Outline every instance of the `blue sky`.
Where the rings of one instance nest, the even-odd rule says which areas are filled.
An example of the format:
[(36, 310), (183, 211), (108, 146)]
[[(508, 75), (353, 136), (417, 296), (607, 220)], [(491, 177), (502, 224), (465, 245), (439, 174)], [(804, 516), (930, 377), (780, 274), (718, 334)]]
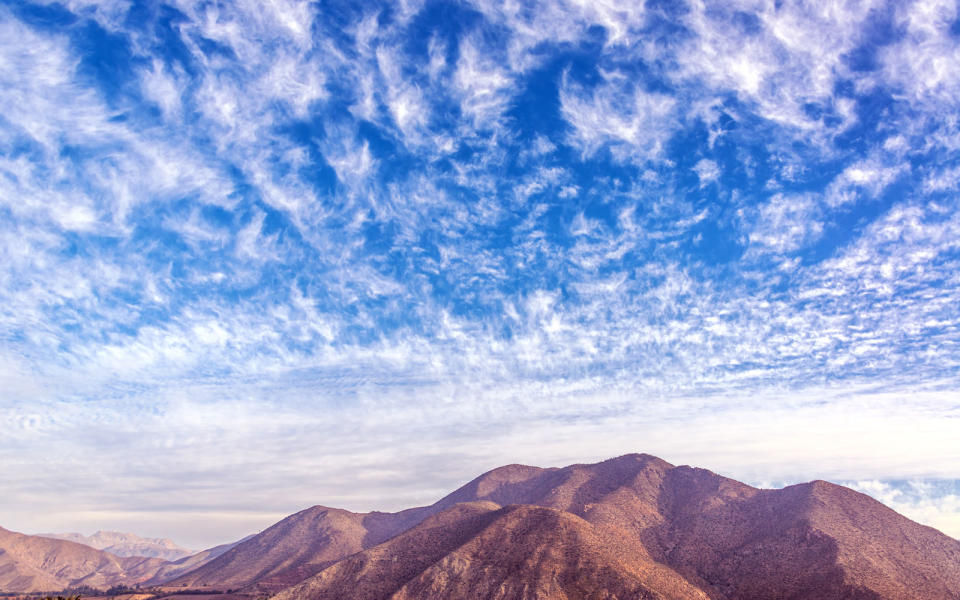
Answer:
[(0, 382), (2, 526), (26, 531), (128, 529), (200, 546), (240, 537), (304, 506), (319, 503), (358, 510), (398, 508), (428, 502), (487, 468), (514, 461), (555, 466), (642, 450), (767, 486), (821, 477), (849, 483), (918, 519), (960, 537), (960, 69), (960, 14), (954, 2), (421, 2), (20, 2), (0, 1)]

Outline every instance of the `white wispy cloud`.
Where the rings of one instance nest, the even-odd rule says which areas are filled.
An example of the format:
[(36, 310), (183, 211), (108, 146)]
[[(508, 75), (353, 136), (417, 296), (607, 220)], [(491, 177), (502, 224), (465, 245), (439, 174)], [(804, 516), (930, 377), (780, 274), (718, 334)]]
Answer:
[(785, 3), (780, 7), (768, 2), (742, 2), (715, 10), (708, 2), (692, 2), (692, 9), (684, 19), (694, 34), (678, 54), (684, 74), (722, 89), (733, 90), (745, 101), (756, 105), (759, 114), (770, 120), (800, 129), (806, 135), (819, 135), (820, 126), (804, 113), (806, 103), (824, 103), (841, 118), (834, 132), (848, 127), (855, 119), (844, 99), (834, 97), (835, 83), (847, 71), (842, 58), (860, 42), (859, 28), (870, 13), (879, 7), (877, 3), (830, 5), (807, 5), (800, 3)]
[(793, 251), (817, 240), (823, 231), (823, 211), (817, 199), (808, 195), (797, 195), (785, 196), (777, 193), (764, 204), (755, 208), (750, 216), (744, 215), (744, 219), (750, 223), (748, 227), (748, 236), (751, 246), (761, 249), (780, 253)]
[(673, 97), (645, 90), (624, 73), (611, 72), (602, 74), (605, 82), (586, 91), (565, 77), (559, 94), (564, 117), (572, 126), (572, 142), (588, 157), (607, 145), (618, 160), (641, 161), (660, 158), (665, 143), (677, 126), (676, 101)]

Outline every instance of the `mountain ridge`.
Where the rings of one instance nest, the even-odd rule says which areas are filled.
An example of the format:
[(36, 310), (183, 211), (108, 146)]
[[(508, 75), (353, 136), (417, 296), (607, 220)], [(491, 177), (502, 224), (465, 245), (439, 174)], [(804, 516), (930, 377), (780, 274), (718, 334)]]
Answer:
[(476, 592), (489, 599), (654, 598), (684, 600), (764, 600), (775, 597), (796, 600), (957, 600), (960, 596), (960, 542), (932, 528), (917, 524), (864, 494), (821, 480), (775, 489), (759, 489), (701, 468), (674, 465), (648, 454), (629, 454), (596, 463), (545, 468), (514, 464), (488, 470), (430, 505), (393, 512), (356, 513), (319, 504), (292, 514), (255, 535), (190, 563), (191, 557), (160, 567), (145, 583), (181, 589), (238, 590), (242, 594), (279, 600), (324, 600), (328, 598), (362, 597), (366, 600), (439, 600)]
[(178, 575), (201, 566), (237, 543), (226, 544), (172, 561), (154, 557), (132, 556), (124, 557), (74, 541), (40, 535), (30, 535), (16, 532), (0, 527), (0, 593), (33, 593), (58, 592), (69, 588), (86, 587), (105, 589), (116, 586), (159, 585)]
[[(547, 468), (516, 464), (502, 466), (483, 473), (432, 504), (397, 512), (354, 513), (317, 505), (287, 518), (285, 526), (308, 538), (311, 529), (319, 533), (309, 544), (299, 543), (293, 561), (273, 542), (259, 546), (239, 544), (232, 552), (173, 582), (180, 585), (242, 588), (260, 593), (279, 593), (288, 586), (301, 584), (329, 569), (339, 572), (338, 562), (384, 544), (462, 503), (491, 502), (499, 506), (526, 505), (562, 511), (585, 520), (599, 538), (628, 538), (630, 550), (645, 561), (647, 571), (659, 571), (661, 583), (679, 578), (716, 598), (760, 598), (774, 590), (802, 597), (803, 586), (834, 596), (871, 594), (874, 587), (894, 598), (905, 598), (910, 585), (928, 585), (883, 553), (885, 564), (896, 574), (892, 583), (882, 572), (861, 565), (850, 543), (836, 542), (833, 535), (862, 541), (835, 515), (815, 511), (818, 502), (836, 497), (835, 488), (850, 492), (837, 500), (854, 498), (854, 504), (866, 504), (864, 524), (880, 519), (908, 520), (883, 506), (886, 516), (876, 517), (878, 503), (869, 497), (820, 480), (776, 490), (761, 490), (701, 468), (673, 465), (650, 454), (629, 454), (596, 463)], [(959, 548), (960, 543), (934, 530), (911, 522), (897, 530), (910, 531), (907, 539), (923, 539), (927, 528), (942, 547)], [(948, 584), (929, 585), (934, 597), (954, 598), (943, 594), (960, 593), (960, 578), (954, 576)], [(791, 560), (807, 565), (807, 572), (793, 574), (789, 589), (776, 579), (792, 569)], [(765, 549), (782, 553), (781, 560), (755, 558)], [(938, 568), (920, 565), (918, 571), (932, 578)], [(945, 549), (934, 562), (942, 568)], [(314, 584), (310, 589), (319, 594), (322, 589)]]
[(75, 542), (17, 533), (0, 527), (0, 590), (7, 592), (52, 592), (71, 587), (86, 586), (103, 589), (118, 585), (133, 585), (152, 575), (165, 561), (156, 558), (138, 557), (122, 557)]

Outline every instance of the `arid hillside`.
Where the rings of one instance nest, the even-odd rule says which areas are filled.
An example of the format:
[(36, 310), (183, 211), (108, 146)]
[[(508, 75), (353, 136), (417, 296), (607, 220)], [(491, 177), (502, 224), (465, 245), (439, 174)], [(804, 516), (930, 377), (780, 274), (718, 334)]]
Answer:
[(237, 543), (227, 544), (172, 561), (141, 556), (123, 557), (76, 542), (36, 535), (27, 535), (0, 528), (0, 593), (25, 593), (52, 592), (83, 586), (106, 589), (116, 586), (150, 586), (163, 583), (188, 571), (198, 568), (233, 547)]
[(508, 466), (484, 474), (430, 508), (431, 516), (415, 527), (390, 540), (343, 559), (296, 586), (277, 594), (275, 600), (308, 600), (344, 597), (352, 589), (367, 599), (428, 599), (481, 597), (491, 599), (580, 598), (709, 598), (717, 600), (757, 600), (775, 598), (812, 600), (843, 599), (861, 600), (954, 599), (960, 597), (960, 542), (911, 521), (861, 493), (820, 481), (774, 490), (759, 490), (701, 469), (674, 466), (650, 455), (628, 455), (596, 464), (550, 469)]
[(320, 506), (305, 509), (240, 542), (172, 562), (149, 559), (122, 559), (81, 545), (1, 531), (0, 591), (53, 590), (80, 583), (99, 587), (132, 582), (174, 590), (232, 591), (252, 597), (271, 595), (277, 600), (363, 599), (422, 600), (465, 598), (500, 600), (552, 598), (557, 599), (767, 600), (773, 598), (797, 600), (957, 600), (960, 596), (960, 541), (907, 519), (867, 496), (821, 480), (774, 490), (758, 489), (702, 469), (673, 465), (650, 455), (632, 454), (597, 463), (546, 469), (512, 464), (487, 472), (431, 505), (393, 513), (357, 513)]
[(155, 558), (133, 557), (122, 557), (75, 542), (21, 534), (0, 528), (0, 592), (34, 592), (62, 590), (69, 587), (86, 586), (104, 589), (117, 585), (134, 585), (153, 575), (165, 561)]

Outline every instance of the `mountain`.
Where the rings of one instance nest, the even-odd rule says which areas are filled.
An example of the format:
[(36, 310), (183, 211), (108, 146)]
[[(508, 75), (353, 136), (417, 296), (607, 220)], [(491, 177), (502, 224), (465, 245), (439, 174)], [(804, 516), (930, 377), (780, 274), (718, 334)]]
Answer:
[(277, 592), (276, 600), (358, 597), (377, 599), (469, 597), (468, 589), (485, 598), (710, 598), (714, 600), (806, 599), (895, 600), (918, 598), (934, 600), (960, 598), (960, 543), (928, 527), (916, 524), (863, 494), (821, 480), (777, 490), (760, 490), (702, 469), (672, 465), (654, 456), (633, 454), (595, 464), (546, 469), (513, 464), (485, 473), (432, 505), (394, 513), (357, 513), (317, 506), (291, 516), (176, 581), (176, 585), (216, 589), (245, 588), (250, 592)]
[(153, 576), (141, 585), (145, 587), (165, 584), (171, 580), (199, 568), (220, 556), (241, 543), (255, 536), (251, 535), (236, 542), (223, 544), (171, 562), (167, 562), (160, 566)]
[(215, 547), (171, 562), (158, 558), (137, 556), (123, 557), (76, 542), (52, 537), (20, 534), (0, 528), (0, 593), (30, 593), (59, 591), (71, 587), (84, 586), (105, 589), (118, 585), (134, 586), (138, 584), (144, 587), (158, 585), (204, 565), (240, 543), (236, 542)]
[(388, 598), (399, 600), (454, 598), (613, 598), (681, 600), (708, 600), (708, 596), (675, 573), (653, 563), (641, 548), (599, 536), (589, 523), (570, 513), (548, 508), (525, 505), (500, 506), (490, 501), (455, 505), (385, 543), (334, 564), (317, 575), (274, 596), (273, 600), (360, 598)]
[[(171, 580), (165, 585), (195, 589), (246, 589), (251, 592), (272, 593), (304, 580), (349, 555), (377, 545), (416, 525), (425, 519), (461, 502), (483, 499), (474, 488), (479, 484), (485, 490), (489, 482), (481, 484), (476, 480), (430, 506), (409, 509), (395, 513), (376, 512), (358, 513), (318, 505), (293, 514), (213, 560), (183, 576)], [(551, 470), (515, 465), (486, 474), (487, 479), (506, 482), (522, 482), (527, 476)]]
[(672, 465), (651, 455), (632, 454), (597, 463), (548, 469), (513, 464), (487, 472), (432, 505), (393, 513), (357, 513), (321, 506), (306, 509), (245, 540), (172, 562), (138, 558), (121, 558), (74, 543), (0, 531), (0, 591), (53, 590), (80, 584), (104, 587), (118, 583), (161, 584), (175, 588), (237, 589), (256, 598), (273, 593), (273, 600), (320, 600), (338, 598), (421, 600), (482, 597), (493, 600), (580, 599), (737, 600), (960, 600), (960, 541), (913, 522), (867, 496), (827, 482), (816, 481), (775, 490), (758, 489), (702, 469)]
[(140, 557), (122, 557), (75, 542), (21, 534), (0, 528), (0, 590), (7, 593), (59, 591), (69, 587), (88, 586), (104, 589), (117, 585), (133, 585), (150, 577), (165, 562), (161, 559)]
[(165, 538), (144, 538), (135, 534), (110, 531), (99, 531), (88, 537), (78, 533), (55, 534), (39, 534), (39, 536), (70, 541), (87, 545), (93, 548), (106, 551), (117, 556), (126, 557), (137, 556), (159, 558), (170, 561), (174, 561), (193, 555), (195, 551), (184, 548)]
[[(517, 484), (517, 489), (523, 491), (523, 481), (536, 474), (554, 470), (515, 465), (490, 472), (430, 506), (414, 508), (395, 513), (374, 512), (358, 513), (318, 505), (291, 515), (194, 571), (168, 582), (169, 586), (196, 589), (235, 589), (246, 588), (250, 591), (273, 593), (304, 580), (346, 556), (374, 546), (416, 525), (428, 517), (462, 502), (485, 499), (482, 495), (490, 486), (509, 483)], [(497, 500), (505, 502), (507, 498), (496, 496)]]
[(225, 553), (183, 576), (170, 581), (166, 584), (173, 587), (224, 589), (235, 589), (253, 586), (256, 591), (274, 592), (301, 581), (346, 556), (380, 543), (418, 523), (431, 512), (429, 508), (419, 508), (397, 513), (357, 513), (321, 506), (314, 506), (286, 518), (262, 532), (247, 539)]

